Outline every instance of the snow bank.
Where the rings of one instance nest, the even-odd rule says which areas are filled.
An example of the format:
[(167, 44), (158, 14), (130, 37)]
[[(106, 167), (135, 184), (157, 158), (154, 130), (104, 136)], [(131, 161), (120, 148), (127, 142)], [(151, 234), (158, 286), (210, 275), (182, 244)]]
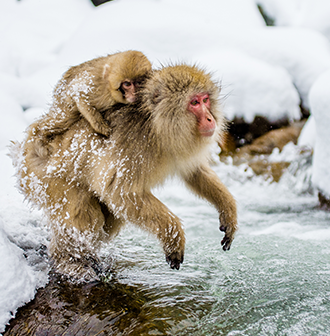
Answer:
[(315, 126), (315, 120), (313, 115), (310, 115), (308, 119), (301, 132), (298, 141), (298, 145), (299, 147), (303, 147), (305, 146), (311, 148), (315, 148), (316, 129)]
[[(39, 83), (29, 79), (34, 73), (50, 66), (55, 62), (57, 55), (64, 41), (68, 39), (88, 14), (92, 12), (95, 8), (89, 0), (73, 0), (69, 2), (65, 0), (25, 0), (20, 2), (11, 0), (0, 2), (0, 39), (1, 43), (0, 54), (0, 88), (13, 96), (21, 106), (25, 108), (35, 106), (46, 108), (49, 95), (45, 95), (45, 90), (40, 90)], [(43, 84), (47, 91), (51, 91), (52, 87), (52, 83)]]
[(310, 96), (309, 95), (312, 113), (315, 120), (316, 135), (313, 162), (313, 170), (312, 181), (316, 188), (318, 188), (327, 199), (330, 199), (330, 171), (329, 167), (330, 149), (329, 142), (330, 144), (330, 134), (329, 130), (330, 120), (330, 70), (320, 76), (311, 89)]
[[(230, 33), (225, 36), (223, 35), (220, 41), (225, 46), (229, 45), (237, 48), (260, 60), (285, 68), (288, 72), (301, 97), (304, 107), (309, 108), (308, 95), (310, 89), (316, 78), (330, 67), (330, 48), (329, 43), (326, 38), (317, 32), (306, 29), (292, 28), (281, 28), (268, 27), (252, 31), (247, 31), (243, 34), (239, 32), (234, 32)], [(269, 78), (270, 82), (273, 79)]]
[(23, 119), (23, 111), (21, 106), (10, 96), (6, 93), (0, 90), (0, 112), (1, 116), (0, 131), (0, 150), (4, 148), (9, 145), (9, 141), (17, 139), (23, 139), (24, 131), (28, 125)]
[[(299, 100), (295, 91), (297, 87), (305, 107), (308, 108), (308, 92), (315, 79), (330, 66), (330, 53), (328, 41), (319, 33), (304, 29), (266, 28), (255, 6), (251, 1), (215, 2), (210, 0), (203, 4), (208, 10), (208, 16), (203, 19), (193, 5), (187, 0), (158, 2), (150, 0), (144, 0), (137, 2), (128, 0), (109, 3), (98, 7), (66, 42), (60, 52), (56, 63), (36, 74), (30, 81), (37, 84), (43, 96), (50, 86), (54, 86), (61, 74), (70, 66), (92, 58), (121, 50), (134, 49), (143, 51), (156, 67), (171, 62), (200, 63), (216, 74), (216, 78), (221, 79), (225, 87), (229, 87), (230, 98), (226, 102), (225, 112), (230, 119), (243, 116), (250, 121), (256, 114), (268, 117), (272, 120), (286, 117), (290, 119), (299, 118)], [(125, 20), (129, 25), (122, 25), (122, 13), (125, 13)], [(233, 57), (229, 56), (227, 50), (237, 54)], [(244, 8), (244, 11), (237, 11), (237, 8)]]
[(242, 117), (248, 122), (253, 122), (256, 115), (265, 117), (272, 122), (287, 118), (290, 120), (300, 119), (300, 111), (299, 107), (300, 99), (296, 89), (292, 82), (292, 78), (284, 68), (265, 62), (236, 49), (224, 49), (220, 51), (209, 52), (199, 56), (200, 64), (207, 64), (209, 69), (214, 73), (214, 78), (220, 79), (222, 88), (221, 95), (225, 98), (223, 103), (226, 116), (229, 120)]
[(32, 106), (40, 106), (46, 108), (48, 102), (50, 98), (50, 94), (52, 87), (49, 85), (44, 88), (48, 91), (44, 92), (40, 87), (38, 82), (31, 80), (27, 78), (19, 78), (19, 77), (4, 73), (0, 74), (0, 90), (7, 93), (9, 95), (20, 105), (24, 108), (28, 108)]
[(24, 251), (11, 242), (10, 242), (5, 233), (1, 228), (3, 224), (0, 217), (0, 254), (1, 258), (0, 267), (1, 278), (0, 285), (0, 332), (3, 332), (5, 324), (15, 315), (17, 308), (34, 298), (36, 288), (38, 281), (35, 273), (30, 266), (28, 266), (24, 257), (22, 256)]
[(27, 63), (24, 66), (21, 62), (31, 61), (34, 63), (38, 60), (44, 61), (50, 54), (56, 52), (62, 44), (75, 30), (87, 14), (91, 12), (94, 8), (92, 4), (89, 0), (72, 0), (69, 2), (65, 0), (25, 0), (19, 2), (9, 1), (2, 1), (0, 5), (0, 40), (8, 44), (12, 53), (16, 56), (17, 63), (24, 68), (28, 67)]
[[(27, 207), (23, 202), (23, 198), (14, 187), (15, 181), (13, 177), (14, 170), (11, 163), (11, 159), (7, 156), (7, 150), (0, 150), (0, 183), (1, 187), (0, 200), (0, 298), (0, 333), (4, 331), (5, 325), (15, 315), (17, 308), (34, 298), (36, 288), (46, 285), (47, 279), (47, 266), (44, 261), (37, 252), (41, 245), (47, 245), (48, 237), (47, 231), (43, 228), (37, 225), (37, 219), (41, 217), (37, 212), (31, 213)], [(3, 99), (0, 96), (0, 103)], [(15, 111), (12, 107), (11, 111)]]
[[(24, 108), (35, 107), (46, 109), (52, 89), (63, 73), (68, 67), (92, 58), (121, 50), (132, 49), (142, 50), (150, 59), (156, 68), (160, 64), (182, 61), (201, 64), (215, 73), (215, 77), (223, 82), (225, 95), (230, 94), (225, 106), (225, 112), (230, 119), (236, 116), (245, 118), (249, 121), (256, 115), (261, 115), (273, 120), (285, 117), (292, 119), (299, 118), (299, 103), (296, 92), (297, 88), (305, 107), (309, 108), (307, 96), (310, 88), (318, 76), (330, 67), (330, 57), (329, 44), (319, 33), (304, 29), (266, 28), (253, 0), (217, 1), (207, 0), (203, 5), (207, 14), (204, 18), (196, 9), (199, 5), (198, 0), (165, 1), (143, 0), (138, 2), (131, 0), (110, 2), (94, 9), (87, 0), (78, 4), (78, 0), (71, 2), (69, 8), (63, 1), (57, 2), (53, 0), (46, 4), (40, 0), (26, 0), (3, 10), (4, 24), (8, 23), (8, 17), (17, 17), (10, 25), (7, 35), (0, 35), (4, 40), (5, 51), (0, 51), (0, 72), (6, 73), (7, 77), (1, 76), (0, 87), (14, 97)], [(37, 14), (32, 10), (37, 7)]]
[(311, 28), (311, 29), (316, 30), (323, 34), (330, 40), (330, 2), (327, 0), (303, 0), (305, 1), (297, 0), (256, 0), (256, 3), (261, 5), (268, 16), (275, 20), (275, 24), (279, 26), (291, 26)]

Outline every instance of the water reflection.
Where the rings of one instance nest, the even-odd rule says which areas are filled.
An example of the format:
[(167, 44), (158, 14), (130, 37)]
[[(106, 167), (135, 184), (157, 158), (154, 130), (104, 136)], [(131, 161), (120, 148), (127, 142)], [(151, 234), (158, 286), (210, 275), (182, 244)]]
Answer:
[[(203, 288), (182, 288), (173, 286), (148, 288), (142, 285), (129, 285), (121, 283), (113, 275), (111, 280), (81, 285), (73, 284), (51, 275), (51, 280), (45, 288), (39, 289), (34, 300), (24, 307), (19, 309), (15, 319), (11, 323), (3, 335), (149, 335), (170, 335), (193, 325), (204, 316), (206, 311), (210, 311), (214, 299), (208, 302), (203, 294)], [(198, 291), (198, 295), (193, 294)]]

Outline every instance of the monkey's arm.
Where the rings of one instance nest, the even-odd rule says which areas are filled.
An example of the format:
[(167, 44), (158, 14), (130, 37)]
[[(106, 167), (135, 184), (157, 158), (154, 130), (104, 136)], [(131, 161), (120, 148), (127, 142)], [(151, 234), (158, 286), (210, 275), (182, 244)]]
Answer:
[(233, 197), (211, 168), (206, 166), (201, 166), (196, 171), (189, 175), (184, 177), (185, 182), (190, 189), (198, 195), (204, 198), (214, 205), (219, 212), (220, 226), (221, 231), (225, 232), (225, 236), (221, 242), (224, 250), (229, 250), (234, 237), (235, 232), (237, 229), (237, 214), (236, 203)]
[(157, 236), (157, 238), (161, 241), (163, 249), (165, 253), (166, 259), (172, 269), (179, 269), (184, 257), (185, 238), (183, 229), (179, 218), (172, 213), (165, 205), (149, 192), (145, 192), (137, 193), (130, 192), (126, 193), (121, 193), (120, 197), (115, 197), (112, 195), (108, 202), (105, 200), (111, 210), (114, 212), (115, 216), (123, 219), (137, 225), (143, 229)]
[(79, 112), (85, 117), (92, 127), (96, 132), (105, 136), (110, 136), (111, 131), (109, 126), (104, 119), (100, 112), (93, 107), (88, 105), (80, 99), (76, 102)]

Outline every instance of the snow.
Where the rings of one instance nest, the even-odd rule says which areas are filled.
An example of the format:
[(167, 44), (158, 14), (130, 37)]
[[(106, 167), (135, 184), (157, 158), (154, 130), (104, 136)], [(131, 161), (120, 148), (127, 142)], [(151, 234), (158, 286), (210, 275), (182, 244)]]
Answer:
[(0, 90), (0, 108), (2, 120), (1, 124), (0, 141), (0, 149), (4, 149), (8, 144), (8, 139), (12, 139), (23, 140), (23, 132), (28, 125), (23, 118), (23, 110), (21, 106), (18, 102), (6, 93)]
[(268, 16), (272, 18), (277, 26), (283, 26), (304, 27), (313, 29), (318, 31), (325, 35), (330, 40), (330, 23), (329, 19), (330, 13), (330, 2), (327, 0), (303, 0), (305, 1), (297, 0), (256, 0), (256, 3), (261, 5)]
[(15, 183), (11, 161), (7, 154), (8, 151), (2, 149), (0, 152), (1, 161), (0, 170), (0, 183), (1, 187), (0, 200), (0, 275), (0, 334), (4, 329), (5, 325), (15, 314), (17, 308), (23, 305), (34, 297), (36, 289), (47, 284), (47, 267), (36, 252), (41, 245), (47, 245), (48, 237), (47, 230), (40, 227), (38, 223), (40, 216), (37, 212), (32, 213), (24, 202), (22, 195), (20, 195), (15, 187)]
[(312, 114), (315, 120), (315, 139), (313, 171), (312, 180), (314, 184), (322, 193), (328, 199), (330, 199), (330, 172), (329, 167), (330, 147), (328, 146), (330, 139), (329, 127), (330, 117), (330, 71), (328, 71), (320, 76), (311, 89), (309, 98), (311, 106)]
[[(300, 118), (300, 111), (299, 107), (300, 99), (291, 77), (287, 70), (281, 67), (250, 56), (244, 52), (234, 49), (228, 48), (209, 54), (205, 53), (199, 57), (200, 63), (208, 65), (213, 71), (215, 78), (222, 78), (222, 95), (226, 97), (224, 109), (228, 119), (232, 121), (235, 117), (242, 118), (251, 123), (256, 115), (263, 116), (272, 122), (282, 119), (296, 120)], [(265, 80), (265, 78), (271, 78), (271, 80)], [(224, 79), (230, 79), (230, 82)]]
[[(144, 52), (156, 68), (161, 64), (180, 62), (197, 63), (213, 73), (214, 78), (222, 84), (223, 110), (227, 118), (241, 117), (251, 122), (256, 115), (262, 115), (273, 121), (285, 118), (292, 120), (300, 118), (300, 100), (306, 108), (310, 107), (313, 115), (307, 123), (299, 140), (299, 145), (315, 146), (313, 182), (325, 195), (330, 196), (329, 165), (329, 150), (325, 144), (329, 143), (327, 128), (329, 124), (330, 88), (330, 49), (329, 45), (330, 31), (330, 6), (328, 0), (233, 0), (203, 1), (203, 9), (199, 0), (117, 0), (95, 8), (89, 0), (8, 0), (0, 2), (0, 113), (1, 117), (0, 132), (0, 257), (0, 333), (4, 330), (6, 324), (15, 313), (17, 308), (32, 299), (36, 289), (47, 282), (47, 267), (39, 259), (37, 251), (48, 244), (48, 232), (38, 211), (31, 211), (15, 187), (14, 173), (6, 148), (11, 140), (22, 140), (25, 129), (32, 121), (47, 110), (53, 88), (68, 67), (95, 57), (127, 49), (136, 49)], [(261, 3), (280, 27), (266, 27), (255, 3)]]
[(301, 147), (305, 147), (314, 148), (315, 146), (316, 131), (315, 126), (315, 120), (312, 114), (308, 119), (303, 128), (300, 134), (298, 141), (298, 145)]
[[(0, 324), (1, 326), (0, 331), (3, 331), (3, 327), (6, 322), (15, 315), (17, 307), (22, 305), (26, 302), (31, 300), (34, 297), (36, 285), (36, 277), (31, 267), (28, 266), (23, 256), (23, 251), (13, 243), (9, 241), (7, 236), (3, 229), (0, 229), (0, 255), (6, 257), (1, 259), (1, 269), (0, 294)], [(0, 218), (0, 227), (4, 226), (2, 221)]]

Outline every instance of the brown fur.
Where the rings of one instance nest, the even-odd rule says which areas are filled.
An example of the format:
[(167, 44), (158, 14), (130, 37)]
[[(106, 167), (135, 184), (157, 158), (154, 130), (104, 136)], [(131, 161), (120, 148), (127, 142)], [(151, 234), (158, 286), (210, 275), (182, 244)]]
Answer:
[(110, 136), (110, 129), (102, 114), (107, 109), (117, 103), (121, 103), (125, 104), (129, 103), (125, 96), (121, 87), (122, 83), (126, 81), (131, 81), (134, 83), (143, 81), (151, 71), (151, 65), (149, 61), (143, 53), (130, 50), (94, 59), (73, 67), (66, 71), (54, 90), (53, 97), (53, 102), (48, 114), (35, 124), (35, 130), (42, 138), (54, 136), (65, 131), (83, 116), (97, 133), (106, 136)]
[[(89, 260), (95, 258), (95, 251), (100, 241), (115, 236), (125, 222), (131, 222), (153, 234), (160, 240), (166, 257), (172, 268), (179, 268), (184, 256), (185, 238), (180, 220), (162, 203), (151, 193), (151, 189), (164, 182), (168, 176), (177, 175), (181, 177), (190, 189), (213, 204), (218, 211), (221, 223), (220, 230), (225, 231), (225, 236), (222, 242), (224, 250), (229, 250), (237, 227), (236, 206), (234, 199), (209, 166), (208, 161), (209, 155), (208, 146), (218, 140), (223, 130), (223, 118), (218, 105), (219, 90), (208, 74), (194, 66), (178, 65), (164, 68), (152, 74), (141, 93), (141, 100), (135, 105), (125, 105), (118, 109), (109, 110), (105, 115), (109, 122), (113, 131), (110, 138), (104, 138), (95, 133), (85, 119), (81, 119), (63, 134), (56, 136), (49, 144), (47, 149), (41, 149), (32, 127), (29, 129), (26, 141), (17, 145), (13, 151), (21, 189), (29, 200), (43, 208), (49, 217), (53, 232), (50, 251), (59, 271), (77, 277), (86, 269)], [(203, 137), (199, 134), (197, 118), (186, 110), (191, 96), (200, 92), (206, 92), (210, 94), (211, 112), (217, 123), (217, 129), (213, 137)]]

